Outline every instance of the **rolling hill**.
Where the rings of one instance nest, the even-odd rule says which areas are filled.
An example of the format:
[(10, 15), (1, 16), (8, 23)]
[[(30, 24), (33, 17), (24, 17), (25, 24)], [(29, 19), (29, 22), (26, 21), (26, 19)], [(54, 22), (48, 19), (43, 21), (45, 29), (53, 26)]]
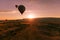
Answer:
[(60, 40), (60, 18), (36, 18), (32, 19), (28, 19), (16, 20), (1, 20), (0, 23), (0, 40)]

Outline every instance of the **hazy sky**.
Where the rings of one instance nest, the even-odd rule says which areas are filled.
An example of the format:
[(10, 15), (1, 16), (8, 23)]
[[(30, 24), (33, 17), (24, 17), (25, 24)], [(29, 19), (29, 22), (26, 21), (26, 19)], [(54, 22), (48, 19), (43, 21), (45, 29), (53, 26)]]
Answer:
[(18, 5), (19, 5), (23, 4), (26, 8), (26, 10), (23, 15), (25, 17), (26, 17), (31, 14), (32, 16), (32, 14), (36, 16), (34, 17), (60, 17), (60, 0), (0, 0), (0, 19), (17, 19), (21, 18), (21, 14), (19, 12), (17, 8), (15, 8), (16, 3)]

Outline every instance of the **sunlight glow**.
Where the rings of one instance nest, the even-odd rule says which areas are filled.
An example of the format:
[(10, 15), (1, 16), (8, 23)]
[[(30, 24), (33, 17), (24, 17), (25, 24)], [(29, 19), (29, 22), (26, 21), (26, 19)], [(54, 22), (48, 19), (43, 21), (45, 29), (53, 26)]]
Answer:
[(28, 15), (27, 18), (35, 18), (34, 15)]

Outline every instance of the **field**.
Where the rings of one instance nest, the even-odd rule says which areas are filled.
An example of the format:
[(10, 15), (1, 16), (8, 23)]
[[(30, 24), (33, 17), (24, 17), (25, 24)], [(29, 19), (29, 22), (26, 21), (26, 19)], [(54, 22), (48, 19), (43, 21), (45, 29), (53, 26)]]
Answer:
[(60, 40), (60, 18), (35, 18), (33, 19), (29, 19), (15, 20), (0, 20), (0, 40)]

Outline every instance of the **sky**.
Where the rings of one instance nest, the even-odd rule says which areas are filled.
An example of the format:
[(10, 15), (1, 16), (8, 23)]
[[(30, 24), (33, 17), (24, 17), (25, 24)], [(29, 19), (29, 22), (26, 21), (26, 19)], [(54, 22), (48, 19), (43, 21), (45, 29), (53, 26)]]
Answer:
[[(36, 17), (59, 17), (60, 19), (60, 0), (0, 0), (0, 20), (3, 19), (18, 19), (25, 18), (29, 15), (34, 15)], [(16, 9), (15, 5), (23, 5), (27, 8), (26, 9), (23, 15), (21, 15), (17, 8)]]

